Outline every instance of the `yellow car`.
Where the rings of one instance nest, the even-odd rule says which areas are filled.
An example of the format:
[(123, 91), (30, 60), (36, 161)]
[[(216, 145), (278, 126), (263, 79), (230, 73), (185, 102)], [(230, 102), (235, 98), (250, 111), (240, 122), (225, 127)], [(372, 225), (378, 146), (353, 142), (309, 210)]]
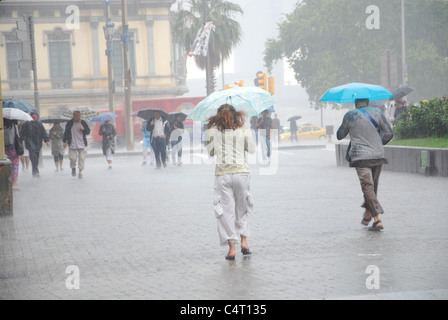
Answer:
[[(318, 139), (322, 140), (327, 139), (326, 129), (319, 126), (317, 126), (310, 124), (307, 124), (300, 126), (297, 132), (298, 140), (305, 140)], [(285, 128), (283, 133), (280, 136), (281, 141), (286, 141), (290, 140), (291, 136), (290, 130), (289, 128)]]

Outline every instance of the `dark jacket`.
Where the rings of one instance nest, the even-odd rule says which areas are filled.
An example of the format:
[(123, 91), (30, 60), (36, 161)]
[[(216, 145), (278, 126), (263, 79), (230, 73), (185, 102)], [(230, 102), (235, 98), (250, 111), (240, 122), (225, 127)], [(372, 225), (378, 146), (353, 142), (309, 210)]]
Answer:
[(42, 147), (42, 139), (46, 142), (50, 141), (47, 133), (43, 125), (40, 121), (35, 122), (33, 121), (28, 121), (23, 124), (22, 129), (22, 133), (25, 143), (26, 148), (30, 151), (40, 151)]
[[(71, 131), (74, 123), (74, 120), (71, 120), (67, 122), (65, 129), (63, 140), (63, 142), (68, 144), (70, 147), (70, 145), (72, 141), (72, 135)], [(90, 129), (86, 122), (83, 120), (79, 120), (81, 121), (81, 125), (84, 127), (83, 136), (84, 143), (86, 147), (88, 146), (87, 137), (90, 133)]]
[[(117, 133), (116, 132), (115, 126), (112, 124), (102, 124), (100, 127), (99, 131), (99, 135), (102, 136), (102, 146), (103, 154), (106, 155), (107, 153), (107, 149), (110, 148), (113, 155), (115, 152), (115, 137)], [(105, 130), (105, 132), (102, 131)]]

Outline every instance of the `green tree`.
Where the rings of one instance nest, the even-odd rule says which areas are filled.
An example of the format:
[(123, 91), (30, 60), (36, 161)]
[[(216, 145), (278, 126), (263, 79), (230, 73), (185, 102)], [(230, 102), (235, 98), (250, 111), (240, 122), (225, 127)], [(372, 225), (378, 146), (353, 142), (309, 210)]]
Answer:
[[(364, 82), (380, 84), (381, 80), (380, 57), (387, 50), (398, 53), (399, 73), (401, 79), (401, 0), (380, 0), (374, 1), (380, 12), (379, 29), (367, 29), (366, 22), (371, 13), (366, 13), (367, 7), (372, 4), (371, 0), (304, 0), (297, 4), (293, 12), (287, 15), (279, 25), (279, 39), (268, 39), (266, 43), (265, 62), (268, 69), (272, 68), (274, 62), (286, 56), (294, 71), (297, 79), (306, 90), (312, 103), (317, 104), (319, 99), (328, 88), (351, 82)], [(441, 0), (406, 0), (406, 48), (408, 71), (408, 84), (414, 88), (413, 99), (422, 99), (446, 94), (448, 77), (448, 2)]]
[[(204, 14), (207, 14), (207, 21), (212, 21), (216, 29), (211, 33), (208, 52), (212, 71), (212, 82), (213, 86), (212, 91), (214, 91), (215, 79), (214, 70), (221, 65), (222, 62), (230, 57), (233, 49), (240, 41), (242, 32), (240, 24), (235, 19), (236, 15), (243, 14), (242, 8), (237, 4), (223, 0), (192, 0), (183, 2), (187, 4), (188, 9), (181, 9), (174, 14), (173, 23), (173, 38), (182, 45), (186, 53), (190, 52), (191, 47), (198, 31), (204, 23)], [(202, 70), (206, 70), (207, 66), (207, 57), (195, 56), (195, 61), (198, 67)], [(204, 13), (204, 1), (206, 4), (207, 13)]]

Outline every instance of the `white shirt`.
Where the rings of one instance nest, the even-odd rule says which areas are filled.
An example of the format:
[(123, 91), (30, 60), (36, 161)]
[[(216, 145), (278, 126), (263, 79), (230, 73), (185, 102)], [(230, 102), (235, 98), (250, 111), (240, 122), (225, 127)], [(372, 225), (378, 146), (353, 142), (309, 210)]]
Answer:
[(154, 125), (154, 129), (153, 136), (156, 137), (162, 137), (164, 134), (164, 123), (162, 118), (158, 119), (160, 120), (154, 119), (155, 127)]

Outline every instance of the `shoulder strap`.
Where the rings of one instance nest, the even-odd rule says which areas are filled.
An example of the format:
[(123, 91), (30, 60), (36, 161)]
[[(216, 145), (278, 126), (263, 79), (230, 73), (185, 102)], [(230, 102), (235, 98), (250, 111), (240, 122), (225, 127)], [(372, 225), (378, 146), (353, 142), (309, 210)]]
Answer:
[(367, 117), (374, 126), (378, 133), (380, 133), (380, 129), (379, 127), (373, 118), (362, 108), (358, 109)]

